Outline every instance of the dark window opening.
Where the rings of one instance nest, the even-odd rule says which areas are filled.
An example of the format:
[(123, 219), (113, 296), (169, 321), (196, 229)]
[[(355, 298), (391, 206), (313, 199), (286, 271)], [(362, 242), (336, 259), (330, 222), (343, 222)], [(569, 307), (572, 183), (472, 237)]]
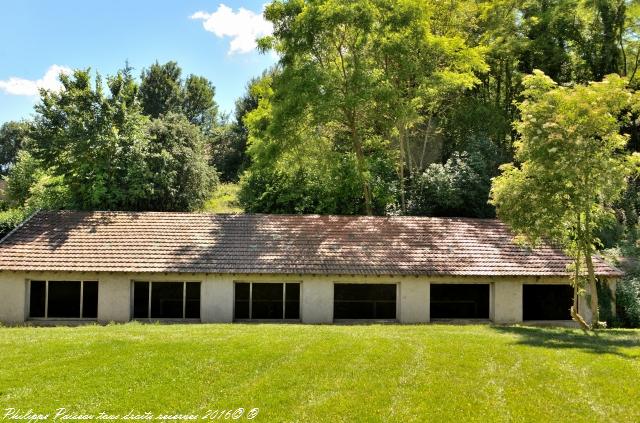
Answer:
[(283, 288), (284, 284), (280, 283), (260, 283), (252, 285), (252, 319), (282, 319), (284, 310), (283, 303)]
[(431, 284), (430, 289), (430, 315), (432, 319), (489, 319), (489, 295), (490, 288), (489, 284)]
[(183, 283), (165, 282), (161, 283), (153, 283), (151, 290), (151, 318), (173, 318), (178, 319), (183, 317), (183, 293), (184, 287)]
[(185, 318), (190, 319), (200, 319), (200, 283), (186, 283), (185, 315)]
[(570, 309), (573, 303), (573, 287), (569, 285), (545, 285), (523, 284), (523, 320), (571, 320)]
[(235, 283), (235, 319), (250, 319), (250, 283)]
[(48, 295), (48, 317), (55, 318), (78, 318), (81, 316), (80, 311), (81, 282), (49, 282)]
[(149, 318), (149, 282), (134, 282), (133, 304), (133, 318)]
[(30, 317), (39, 318), (45, 318), (46, 291), (46, 281), (31, 281), (30, 286)]
[(97, 318), (98, 300), (98, 282), (83, 282), (83, 302), (82, 317), (87, 318)]
[(93, 319), (97, 318), (98, 300), (98, 282), (94, 281), (30, 281), (29, 316), (32, 318), (84, 318)]
[(133, 317), (137, 319), (200, 319), (200, 302), (201, 296), (200, 292), (201, 286), (200, 282), (133, 282)]
[(300, 319), (300, 283), (235, 283), (235, 298), (234, 319), (247, 319), (278, 320), (287, 319)]
[(396, 319), (396, 284), (334, 284), (334, 319)]
[(300, 283), (286, 283), (285, 286), (285, 319), (300, 319)]

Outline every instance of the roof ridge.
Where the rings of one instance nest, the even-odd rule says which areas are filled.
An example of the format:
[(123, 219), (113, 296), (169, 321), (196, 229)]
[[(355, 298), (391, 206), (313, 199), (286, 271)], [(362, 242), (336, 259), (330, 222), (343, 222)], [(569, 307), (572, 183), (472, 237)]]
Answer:
[(419, 220), (461, 221), (472, 221), (495, 222), (503, 223), (499, 218), (486, 218), (459, 216), (424, 216), (402, 215), (357, 215), (335, 214), (325, 214), (263, 213), (226, 213), (204, 212), (172, 211), (157, 211), (153, 210), (149, 211), (109, 210), (55, 210), (53, 211), (43, 211), (43, 213), (54, 214), (84, 214), (103, 213), (120, 214), (124, 215), (129, 214), (181, 215), (198, 216), (248, 217), (299, 218), (308, 218), (312, 217), (319, 218), (368, 219)]

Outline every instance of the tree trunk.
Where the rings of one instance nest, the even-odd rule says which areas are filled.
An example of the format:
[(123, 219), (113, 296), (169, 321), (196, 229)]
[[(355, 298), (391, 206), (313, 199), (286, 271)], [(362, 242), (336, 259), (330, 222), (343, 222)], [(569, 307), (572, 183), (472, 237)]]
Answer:
[(426, 151), (427, 146), (429, 139), (429, 133), (431, 126), (432, 119), (432, 115), (429, 115), (425, 132), (424, 140), (423, 141), (422, 150), (420, 158), (419, 167), (418, 171), (422, 172), (424, 169), (424, 162)]
[(598, 328), (599, 322), (599, 318), (598, 295), (596, 281), (591, 252), (585, 256), (586, 261), (590, 291), (590, 307), (592, 311), (592, 317), (591, 328), (594, 329)]
[(584, 251), (590, 291), (590, 306), (592, 313), (592, 319), (591, 326), (592, 330), (597, 328), (599, 324), (598, 294), (597, 290), (596, 281), (592, 258), (593, 249), (591, 240), (590, 212), (588, 208), (585, 213), (585, 233), (583, 239)]
[[(572, 319), (577, 322), (583, 331), (587, 332), (590, 328), (589, 326), (582, 316), (578, 313), (579, 291), (580, 274), (581, 258), (581, 254), (579, 248), (574, 259), (574, 288), (573, 303), (571, 307), (570, 312)], [(577, 226), (578, 234), (582, 233), (581, 232), (580, 225), (580, 216), (578, 216), (578, 222)]]
[(400, 186), (400, 190), (401, 208), (403, 214), (406, 214), (406, 205), (405, 182), (405, 168), (406, 146), (406, 132), (404, 123), (401, 123), (399, 130), (399, 153), (398, 174)]
[(362, 180), (365, 203), (365, 211), (367, 215), (373, 215), (372, 206), (372, 197), (371, 190), (368, 179), (365, 174), (365, 163), (361, 140), (355, 124), (355, 119), (351, 119), (350, 125), (352, 142), (357, 162), (358, 173)]

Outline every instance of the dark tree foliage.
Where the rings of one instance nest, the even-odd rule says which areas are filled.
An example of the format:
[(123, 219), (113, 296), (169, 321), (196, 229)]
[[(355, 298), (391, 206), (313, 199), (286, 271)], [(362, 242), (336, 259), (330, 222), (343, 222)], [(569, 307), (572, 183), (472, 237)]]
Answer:
[[(247, 212), (292, 213), (300, 214), (311, 213), (346, 215), (363, 214), (365, 210), (364, 198), (361, 191), (361, 186), (355, 166), (356, 159), (352, 154), (344, 155), (327, 152), (326, 157), (315, 157), (316, 165), (293, 165), (293, 168), (284, 169), (279, 166), (253, 167), (243, 176), (239, 200)], [(376, 200), (373, 204), (373, 209), (376, 214), (381, 215), (386, 213), (391, 194), (388, 188), (383, 192), (385, 185), (378, 183), (375, 187)], [(385, 175), (391, 180), (395, 173), (383, 151), (379, 151), (377, 160), (372, 160), (372, 170), (379, 175)]]
[(211, 139), (211, 148), (212, 152), (211, 157), (212, 165), (219, 171), (221, 180), (227, 182), (232, 182), (237, 181), (241, 174), (249, 165), (250, 159), (247, 153), (247, 144), (249, 131), (244, 122), (244, 118), (248, 113), (257, 108), (258, 104), (258, 97), (251, 90), (252, 85), (258, 81), (254, 78), (247, 86), (245, 93), (236, 101), (235, 108), (234, 121), (229, 124), (221, 125), (215, 129)]
[(523, 3), (522, 12), (524, 38), (519, 54), (520, 71), (527, 74), (532, 73), (534, 69), (539, 69), (556, 81), (561, 82), (567, 82), (573, 80), (576, 76), (573, 67), (571, 52), (568, 47), (581, 41), (580, 26), (579, 21), (575, 19), (575, 11), (578, 6), (579, 0), (564, 0), (560, 1), (531, 1)]
[(157, 118), (166, 113), (172, 111), (176, 112), (180, 110), (182, 105), (182, 90), (181, 77), (182, 71), (176, 62), (171, 61), (161, 65), (157, 62), (151, 65), (149, 69), (143, 69), (141, 76), (141, 82), (139, 92), (139, 96), (142, 107), (142, 113), (153, 118)]
[(151, 177), (151, 194), (148, 199), (147, 209), (156, 210), (193, 210), (200, 207), (208, 197), (217, 183), (217, 176), (213, 169), (207, 164), (205, 139), (198, 127), (189, 122), (185, 116), (175, 113), (170, 113), (159, 119), (153, 120), (148, 128), (149, 136), (148, 155), (147, 160), (149, 173)]
[(181, 67), (175, 61), (170, 61), (164, 64), (155, 63), (148, 68), (143, 70), (140, 76), (141, 80), (138, 95), (142, 109), (142, 113), (152, 118), (157, 118), (171, 112), (184, 114), (190, 122), (199, 126), (206, 134), (212, 130), (217, 116), (218, 107), (214, 99), (215, 88), (209, 80), (201, 76), (190, 75), (183, 81), (181, 77), (182, 73)]
[(29, 121), (11, 121), (3, 124), (0, 128), (0, 175), (6, 175), (9, 170), (14, 163), (19, 150), (24, 146), (29, 135), (30, 125)]
[(215, 89), (212, 83), (207, 79), (201, 76), (191, 75), (185, 81), (183, 89), (182, 111), (189, 121), (194, 124), (204, 128), (211, 128), (215, 120), (217, 113), (217, 105), (214, 100)]
[(615, 298), (616, 296), (617, 312), (614, 323), (620, 326), (629, 327), (640, 327), (640, 272), (630, 273), (617, 283)]

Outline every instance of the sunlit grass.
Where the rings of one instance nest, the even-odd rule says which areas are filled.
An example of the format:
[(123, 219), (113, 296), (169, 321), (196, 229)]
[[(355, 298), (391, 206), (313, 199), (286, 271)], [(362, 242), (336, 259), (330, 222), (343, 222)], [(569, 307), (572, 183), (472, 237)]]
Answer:
[(244, 213), (238, 201), (237, 196), (239, 189), (239, 185), (231, 183), (224, 183), (219, 185), (211, 197), (205, 204), (203, 208), (203, 212), (218, 213)]
[(451, 421), (640, 421), (640, 331), (610, 331), (589, 337), (575, 330), (508, 327), (435, 325), (415, 326), (389, 325), (355, 326), (266, 325), (145, 325), (135, 323), (123, 325), (46, 328), (0, 328), (0, 412), (9, 407), (50, 413), (61, 406), (72, 412), (125, 414), (133, 410), (139, 413), (193, 413), (201, 415), (214, 409), (260, 408), (255, 421), (394, 421), (398, 422)]

